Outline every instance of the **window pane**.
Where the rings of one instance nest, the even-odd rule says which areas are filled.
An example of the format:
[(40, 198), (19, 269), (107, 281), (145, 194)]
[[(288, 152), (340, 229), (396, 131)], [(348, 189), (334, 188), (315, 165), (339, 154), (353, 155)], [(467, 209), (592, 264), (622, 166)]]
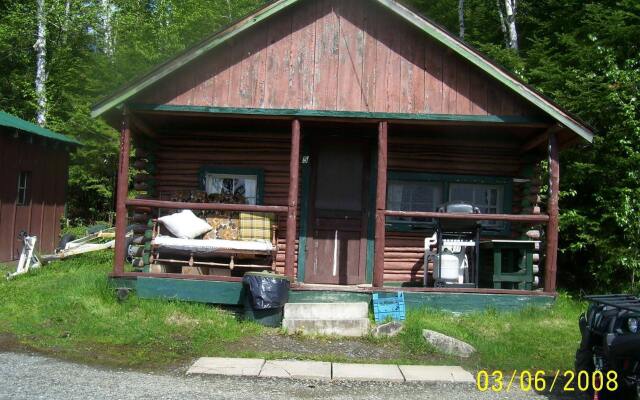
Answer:
[[(496, 214), (502, 212), (502, 201), (503, 187), (499, 185), (477, 184), (466, 184), (456, 183), (450, 185), (450, 201), (463, 201), (474, 205), (479, 208), (480, 212), (486, 214)], [(503, 227), (504, 223), (500, 221), (483, 221), (482, 225), (486, 227), (497, 228)]]
[(31, 171), (21, 171), (18, 175), (17, 200), (16, 201), (17, 205), (25, 205), (29, 204), (31, 200), (30, 197), (30, 181)]
[(442, 201), (442, 190), (441, 185), (432, 182), (398, 181), (390, 181), (388, 188), (387, 203), (388, 209), (402, 211), (434, 211)]
[(205, 177), (205, 191), (209, 194), (217, 194), (221, 196), (223, 202), (228, 202), (250, 204), (256, 204), (257, 196), (257, 176), (253, 175), (242, 175), (224, 174), (208, 173)]
[(498, 213), (498, 210), (502, 208), (502, 187), (497, 185), (477, 184), (464, 184), (456, 183), (450, 185), (450, 201), (463, 201), (472, 204), (480, 209), (482, 213)]
[(474, 189), (472, 185), (455, 184), (451, 184), (450, 187), (450, 201), (462, 201), (471, 203), (475, 203), (474, 193)]

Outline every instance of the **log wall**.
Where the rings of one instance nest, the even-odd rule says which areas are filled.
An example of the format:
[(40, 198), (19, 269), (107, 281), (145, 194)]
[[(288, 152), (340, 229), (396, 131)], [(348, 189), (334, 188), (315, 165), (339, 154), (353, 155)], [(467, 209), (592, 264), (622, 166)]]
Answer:
[(486, 74), (382, 6), (365, 0), (315, 0), (301, 2), (246, 31), (165, 78), (136, 97), (132, 102), (156, 104), (201, 106), (317, 110), (484, 115), (538, 115), (529, 105)]
[[(473, 140), (468, 138), (458, 140), (450, 138), (446, 139), (436, 136), (427, 136), (389, 135), (388, 167), (389, 171), (415, 172), (508, 177), (521, 177), (523, 162), (519, 154), (517, 142), (493, 141), (487, 138)], [(420, 282), (423, 275), (424, 237), (433, 233), (425, 232), (401, 232), (388, 230), (386, 234), (385, 247), (385, 281)], [(511, 212), (522, 211), (521, 197), (514, 196)], [(514, 185), (514, 192), (519, 192), (518, 185)], [(518, 235), (518, 229), (512, 231), (512, 235)]]
[[(264, 173), (263, 205), (286, 206), (288, 201), (289, 162), (291, 143), (291, 132), (262, 132), (250, 133), (228, 132), (162, 134), (156, 141), (155, 160), (156, 165), (155, 176), (155, 189), (158, 195), (183, 190), (202, 189), (198, 180), (200, 169), (206, 166), (232, 168), (246, 168), (261, 169)], [(286, 234), (286, 215), (276, 214), (278, 221), (278, 248), (276, 269), (278, 273), (284, 274)], [(297, 261), (297, 240), (295, 257)]]
[[(200, 169), (205, 166), (233, 167), (262, 169), (264, 173), (264, 205), (286, 205), (288, 195), (290, 132), (212, 132), (161, 134), (155, 142), (154, 156), (155, 166), (153, 179), (155, 191), (159, 194), (181, 190), (201, 189), (198, 177)], [(523, 169), (527, 162), (521, 159), (516, 142), (495, 141), (487, 140), (482, 141), (446, 139), (436, 136), (417, 136), (389, 134), (388, 169), (394, 171), (517, 177), (524, 176)], [(418, 281), (422, 278), (424, 232), (419, 233), (387, 231), (385, 243), (385, 281)], [(284, 273), (286, 221), (286, 216), (279, 214), (277, 268), (278, 273)], [(524, 193), (530, 190), (531, 184), (514, 184), (512, 213), (531, 213), (531, 208), (522, 206)], [(521, 237), (528, 228), (513, 224), (512, 237)], [(304, 201), (300, 192), (299, 205)], [(296, 261), (298, 251), (296, 242)]]

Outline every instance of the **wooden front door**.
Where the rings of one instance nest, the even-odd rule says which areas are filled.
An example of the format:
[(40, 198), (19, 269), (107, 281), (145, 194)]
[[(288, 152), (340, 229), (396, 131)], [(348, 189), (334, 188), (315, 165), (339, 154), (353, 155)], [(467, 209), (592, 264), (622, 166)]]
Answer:
[(348, 139), (344, 137), (328, 137), (324, 136), (313, 142), (310, 160), (311, 166), (307, 249), (305, 281), (309, 283), (338, 284), (360, 284), (365, 282), (368, 214), (370, 208), (368, 203), (370, 163), (369, 150), (370, 144), (367, 140)]

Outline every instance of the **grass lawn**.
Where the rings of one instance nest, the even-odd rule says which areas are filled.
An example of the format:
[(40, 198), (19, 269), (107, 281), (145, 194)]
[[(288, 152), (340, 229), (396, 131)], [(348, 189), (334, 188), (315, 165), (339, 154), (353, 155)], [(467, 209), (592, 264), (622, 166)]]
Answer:
[[(184, 364), (199, 356), (225, 356), (315, 359), (338, 361), (439, 364), (460, 364), (472, 369), (488, 368), (515, 369), (531, 368), (552, 370), (572, 368), (573, 356), (579, 340), (577, 317), (585, 305), (566, 296), (560, 296), (555, 305), (548, 309), (532, 308), (513, 313), (486, 312), (457, 316), (428, 309), (408, 312), (405, 330), (398, 337), (383, 339), (366, 338), (359, 340), (290, 337), (281, 335), (278, 330), (265, 328), (253, 323), (239, 321), (232, 311), (207, 305), (138, 299), (134, 294), (119, 304), (105, 278), (111, 269), (112, 253), (108, 251), (84, 255), (51, 264), (42, 269), (8, 282), (0, 278), (0, 350), (28, 349), (63, 358), (112, 366), (148, 369), (170, 368)], [(424, 342), (420, 333), (425, 327), (465, 340), (477, 348), (478, 355), (468, 360), (454, 359), (438, 354)], [(8, 272), (8, 267), (0, 266), (0, 273)]]

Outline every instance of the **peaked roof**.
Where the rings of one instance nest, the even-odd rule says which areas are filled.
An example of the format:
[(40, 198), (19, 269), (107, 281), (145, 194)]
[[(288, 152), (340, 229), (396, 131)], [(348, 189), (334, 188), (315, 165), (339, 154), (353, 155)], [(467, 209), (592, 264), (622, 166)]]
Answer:
[(52, 131), (2, 111), (0, 111), (0, 126), (12, 128), (30, 133), (41, 137), (77, 146), (82, 144), (79, 141), (59, 133)]
[[(588, 126), (564, 110), (556, 104), (484, 56), (473, 48), (433, 22), (416, 13), (394, 0), (369, 0), (376, 2), (397, 15), (465, 59), (550, 116), (564, 126), (587, 141), (592, 142), (594, 134)], [(304, 0), (277, 0), (265, 6), (257, 11), (207, 38), (196, 45), (164, 63), (159, 65), (147, 74), (125, 85), (110, 95), (98, 102), (92, 109), (92, 117), (97, 117), (122, 104), (132, 97), (175, 71), (244, 31), (289, 7)]]

